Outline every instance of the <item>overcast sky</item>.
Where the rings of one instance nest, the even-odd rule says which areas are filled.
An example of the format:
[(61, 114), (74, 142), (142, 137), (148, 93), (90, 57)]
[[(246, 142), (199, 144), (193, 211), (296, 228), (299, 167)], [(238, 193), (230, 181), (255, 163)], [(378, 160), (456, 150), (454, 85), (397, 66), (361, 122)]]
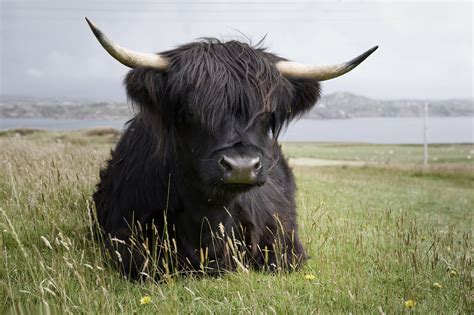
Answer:
[(473, 32), (472, 27), (473, 5), (471, 1), (464, 2), (400, 1), (396, 2), (338, 1), (265, 1), (261, 0), (205, 1), (156, 1), (146, 0), (95, 1), (77, 0), (45, 1), (1, 0), (1, 64), (0, 93), (59, 98), (83, 98), (118, 100), (125, 99), (121, 81), (128, 69), (107, 55), (93, 36), (84, 20), (87, 15), (107, 34), (122, 46), (145, 52), (159, 52), (204, 36), (211, 36), (226, 39), (241, 38), (240, 32), (257, 41), (267, 33), (265, 42), (270, 51), (299, 62), (310, 63), (336, 63), (348, 60), (376, 44), (380, 49), (352, 72), (340, 78), (324, 82), (323, 92), (347, 91), (377, 98), (473, 98)]

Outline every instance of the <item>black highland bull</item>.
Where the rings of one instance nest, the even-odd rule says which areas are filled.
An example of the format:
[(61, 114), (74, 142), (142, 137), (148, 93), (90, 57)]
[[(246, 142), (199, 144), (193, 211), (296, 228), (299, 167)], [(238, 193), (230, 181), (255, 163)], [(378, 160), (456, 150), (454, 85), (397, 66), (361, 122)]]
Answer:
[(301, 265), (307, 257), (298, 235), (295, 202), (295, 181), (277, 141), (279, 133), (290, 121), (301, 116), (313, 107), (320, 95), (320, 86), (318, 82), (339, 76), (351, 70), (372, 53), (376, 47), (347, 63), (334, 66), (318, 66), (293, 63), (269, 53), (263, 49), (236, 41), (222, 42), (215, 39), (206, 39), (159, 54), (142, 54), (122, 48), (110, 40), (88, 20), (90, 27), (101, 44), (115, 59), (132, 68), (124, 80), (129, 99), (139, 110), (126, 129), (105, 168), (100, 172), (100, 182), (94, 195), (98, 221), (105, 236), (106, 247), (120, 264), (122, 272), (134, 278), (147, 274), (158, 274), (162, 272), (195, 271), (210, 273), (242, 267), (294, 269)]

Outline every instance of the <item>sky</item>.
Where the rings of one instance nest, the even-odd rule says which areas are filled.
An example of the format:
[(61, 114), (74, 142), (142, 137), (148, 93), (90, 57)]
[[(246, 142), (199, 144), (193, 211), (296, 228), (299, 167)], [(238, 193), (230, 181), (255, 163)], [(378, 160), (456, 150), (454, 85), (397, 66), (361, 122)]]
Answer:
[(292, 60), (304, 63), (333, 64), (351, 59), (374, 45), (380, 45), (379, 49), (356, 69), (340, 78), (323, 82), (323, 94), (345, 91), (381, 99), (413, 98), (418, 99), (473, 98), (473, 2), (440, 1), (334, 1), (236, 0), (227, 1), (181, 0), (174, 1), (128, 0), (69, 0), (53, 1), (1, 0), (0, 24), (0, 94), (5, 94), (67, 99), (126, 100), (122, 80), (128, 69), (109, 56), (94, 38), (84, 19), (88, 16), (110, 37), (119, 44), (130, 49), (145, 52), (157, 52), (166, 50), (202, 37), (247, 40), (243, 35), (256, 42), (266, 34), (265, 44), (269, 51)]

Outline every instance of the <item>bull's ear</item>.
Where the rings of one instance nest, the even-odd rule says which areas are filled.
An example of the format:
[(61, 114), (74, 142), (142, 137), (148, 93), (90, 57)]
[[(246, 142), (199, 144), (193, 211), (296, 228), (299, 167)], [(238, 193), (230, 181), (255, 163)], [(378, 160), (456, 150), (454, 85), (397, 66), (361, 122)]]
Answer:
[(293, 87), (293, 98), (291, 102), (290, 109), (288, 113), (286, 118), (288, 122), (296, 118), (300, 118), (310, 110), (316, 103), (320, 97), (320, 86), (319, 82), (315, 80), (305, 79), (289, 79), (289, 80)]
[(164, 102), (166, 87), (166, 75), (164, 72), (150, 68), (138, 68), (129, 71), (124, 80), (124, 84), (126, 88), (128, 98), (132, 101), (133, 104), (138, 106), (142, 110), (149, 111), (154, 113), (161, 114), (165, 109), (162, 105)]

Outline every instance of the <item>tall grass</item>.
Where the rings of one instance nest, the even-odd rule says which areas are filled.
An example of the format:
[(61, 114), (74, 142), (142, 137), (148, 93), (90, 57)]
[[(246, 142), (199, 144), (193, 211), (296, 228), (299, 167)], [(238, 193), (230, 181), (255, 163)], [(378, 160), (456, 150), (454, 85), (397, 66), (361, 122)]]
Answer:
[[(435, 313), (473, 313), (472, 234), (472, 215), (474, 200), (472, 175), (437, 176), (436, 170), (426, 173), (404, 169), (376, 167), (324, 167), (320, 168), (300, 167), (295, 169), (298, 187), (298, 206), (301, 237), (311, 258), (303, 269), (292, 273), (278, 272), (273, 274), (251, 271), (244, 263), (235, 272), (214, 277), (186, 276), (167, 276), (158, 284), (151, 275), (142, 281), (129, 281), (119, 274), (102, 251), (102, 245), (94, 232), (91, 197), (100, 167), (110, 152), (110, 141), (100, 135), (73, 134), (6, 136), (0, 138), (0, 246), (0, 307), (11, 311), (27, 309), (34, 312), (83, 313), (217, 312), (266, 313), (400, 313), (404, 312)], [(404, 303), (409, 300), (417, 302), (413, 308), (407, 308)], [(140, 298), (150, 296), (149, 304), (140, 304)], [(225, 243), (230, 240), (220, 235), (215, 235)], [(203, 251), (203, 269), (207, 263)], [(173, 249), (173, 242), (169, 240), (168, 247)]]

